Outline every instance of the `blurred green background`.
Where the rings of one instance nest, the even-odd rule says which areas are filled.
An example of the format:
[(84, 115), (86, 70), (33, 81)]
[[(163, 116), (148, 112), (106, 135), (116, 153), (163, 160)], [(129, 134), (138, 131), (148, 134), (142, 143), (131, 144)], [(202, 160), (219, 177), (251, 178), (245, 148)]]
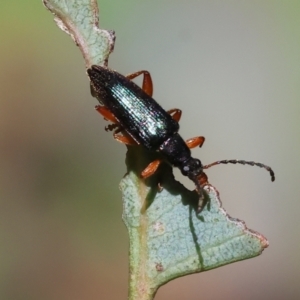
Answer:
[[(102, 28), (116, 30), (117, 39), (114, 52), (109, 61), (111, 67), (124, 74), (143, 69), (150, 70), (154, 81), (154, 97), (167, 109), (177, 107), (182, 109), (181, 134), (185, 139), (202, 134), (207, 138), (203, 148), (192, 151), (205, 164), (221, 159), (245, 159), (263, 162), (272, 166), (276, 174), (276, 183), (271, 183), (267, 172), (256, 168), (237, 166), (219, 166), (208, 171), (210, 182), (218, 188), (225, 208), (231, 216), (244, 220), (249, 227), (262, 233), (269, 239), (270, 245), (261, 256), (207, 272), (178, 279), (159, 289), (156, 299), (300, 299), (299, 183), (300, 121), (300, 1), (261, 1), (142, 1), (100, 0), (100, 24)], [(126, 299), (128, 276), (128, 242), (126, 229), (121, 220), (122, 206), (118, 185), (125, 172), (125, 147), (117, 143), (103, 129), (106, 123), (94, 110), (95, 100), (90, 96), (88, 82), (81, 54), (70, 38), (56, 27), (52, 16), (43, 6), (41, 1), (14, 1), (2, 0), (0, 4), (0, 208), (0, 300), (67, 300)], [(191, 189), (193, 185), (176, 171), (176, 176)]]

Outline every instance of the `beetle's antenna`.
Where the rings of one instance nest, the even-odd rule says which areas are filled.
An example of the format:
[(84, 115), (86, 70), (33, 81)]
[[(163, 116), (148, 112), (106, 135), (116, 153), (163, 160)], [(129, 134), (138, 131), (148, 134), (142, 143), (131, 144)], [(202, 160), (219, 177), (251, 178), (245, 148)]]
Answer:
[(271, 182), (275, 180), (275, 174), (273, 170), (268, 166), (264, 164), (256, 162), (251, 161), (239, 160), (220, 160), (222, 161), (217, 161), (213, 163), (203, 166), (203, 169), (207, 169), (213, 166), (221, 164), (238, 164), (254, 166), (258, 166), (258, 167), (266, 169), (270, 174), (271, 178)]

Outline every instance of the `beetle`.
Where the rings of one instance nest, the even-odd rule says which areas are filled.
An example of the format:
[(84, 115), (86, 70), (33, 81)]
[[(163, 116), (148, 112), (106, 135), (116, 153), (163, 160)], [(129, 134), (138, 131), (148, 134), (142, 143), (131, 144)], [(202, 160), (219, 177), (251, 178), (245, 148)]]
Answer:
[[(106, 67), (96, 65), (92, 65), (87, 71), (90, 81), (91, 92), (92, 96), (96, 97), (100, 104), (95, 107), (98, 112), (107, 120), (113, 123), (106, 127), (106, 130), (114, 131), (113, 136), (118, 141), (130, 145), (141, 145), (151, 151), (156, 151), (160, 152), (166, 161), (180, 170), (182, 174), (194, 182), (199, 197), (198, 210), (199, 214), (204, 207), (206, 202), (203, 191), (203, 182), (207, 182), (207, 178), (203, 170), (221, 163), (226, 164), (231, 163), (246, 164), (263, 168), (269, 171), (272, 182), (276, 179), (273, 171), (270, 167), (260, 163), (241, 160), (221, 160), (205, 166), (204, 167), (200, 160), (192, 157), (190, 149), (198, 146), (201, 147), (206, 139), (202, 136), (195, 137), (185, 141), (179, 134), (179, 121), (182, 113), (180, 109), (173, 109), (166, 111), (152, 98), (153, 90), (153, 86), (150, 72), (143, 70), (124, 76), (117, 72)], [(141, 173), (141, 178), (146, 178), (154, 174), (163, 160), (158, 159), (151, 162)], [(142, 74), (143, 78), (142, 89), (131, 80)]]

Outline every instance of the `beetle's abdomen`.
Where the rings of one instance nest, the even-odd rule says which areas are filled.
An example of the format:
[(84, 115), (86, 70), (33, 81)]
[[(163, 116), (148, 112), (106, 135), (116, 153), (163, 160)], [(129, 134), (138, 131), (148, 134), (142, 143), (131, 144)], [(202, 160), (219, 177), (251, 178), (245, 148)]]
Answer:
[[(90, 76), (92, 80), (93, 87), (100, 99), (99, 99), (114, 115), (125, 130), (140, 144), (151, 150), (157, 150), (160, 145), (168, 138), (179, 130), (179, 125), (156, 101), (149, 96), (139, 87), (134, 83), (130, 81), (125, 77), (113, 71), (97, 66), (97, 69), (93, 68), (88, 70)], [(93, 80), (95, 75), (97, 80)]]

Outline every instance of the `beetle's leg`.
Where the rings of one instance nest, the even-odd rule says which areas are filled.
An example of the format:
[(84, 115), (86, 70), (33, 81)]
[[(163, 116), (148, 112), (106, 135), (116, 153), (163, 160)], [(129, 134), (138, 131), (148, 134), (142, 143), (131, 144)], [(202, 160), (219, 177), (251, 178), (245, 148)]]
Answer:
[(105, 106), (97, 105), (96, 104), (95, 108), (97, 112), (98, 112), (107, 120), (117, 124), (118, 122), (118, 121), (115, 117)]
[(113, 125), (117, 125), (115, 126), (116, 130), (114, 131), (114, 135), (116, 135), (122, 131), (123, 131), (123, 128), (117, 124), (111, 124)]
[(155, 160), (150, 163), (149, 164), (142, 172), (141, 174), (142, 178), (145, 178), (149, 177), (154, 174), (156, 170), (157, 170), (159, 166), (162, 161), (158, 159), (156, 160)]
[(152, 97), (153, 93), (153, 85), (151, 76), (149, 72), (145, 70), (143, 70), (127, 75), (126, 78), (130, 80), (131, 80), (142, 74), (144, 75), (143, 80), (142, 87), (143, 91), (151, 97)]
[(175, 121), (179, 122), (180, 118), (181, 118), (182, 112), (180, 109), (174, 108), (176, 109), (171, 109), (167, 111), (168, 115), (169, 113)]
[(118, 124), (114, 123), (112, 124), (110, 124), (105, 127), (105, 131), (112, 131), (116, 129), (115, 134), (117, 130), (118, 131), (120, 132), (122, 129)]
[(202, 136), (198, 136), (200, 137), (195, 137), (187, 140), (186, 143), (187, 147), (191, 149), (197, 147), (197, 146), (202, 147), (203, 144), (205, 140), (206, 139)]
[(121, 135), (114, 133), (113, 136), (116, 141), (117, 139), (117, 141), (127, 145), (137, 145), (137, 143), (133, 138), (128, 135)]

